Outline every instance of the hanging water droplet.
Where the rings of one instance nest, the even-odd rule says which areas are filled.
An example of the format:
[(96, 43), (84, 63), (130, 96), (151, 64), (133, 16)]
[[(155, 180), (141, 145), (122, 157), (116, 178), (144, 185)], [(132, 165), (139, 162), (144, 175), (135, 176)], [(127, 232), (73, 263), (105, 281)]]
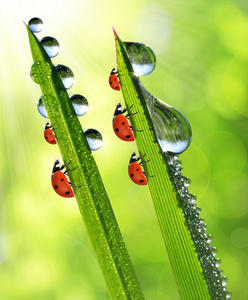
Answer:
[(143, 95), (146, 100), (151, 117), (153, 123), (156, 136), (159, 144), (163, 152), (169, 152), (177, 154), (184, 152), (187, 149), (191, 142), (192, 134), (190, 125), (188, 121), (184, 115), (180, 112), (167, 104), (156, 98), (147, 91), (144, 87), (137, 76), (135, 79), (138, 83), (142, 91)]
[(60, 46), (58, 42), (55, 38), (48, 36), (47, 37), (43, 37), (40, 41), (40, 42), (50, 58), (56, 57), (60, 51)]
[(38, 101), (37, 106), (39, 112), (44, 118), (48, 118), (47, 112), (43, 101), (42, 98), (44, 96), (41, 96)]
[(55, 69), (57, 70), (62, 81), (66, 89), (70, 89), (74, 83), (75, 79), (74, 80), (74, 75), (70, 68), (66, 66), (60, 64), (56, 64), (58, 65), (55, 65)]
[(218, 251), (216, 247), (212, 247), (211, 250), (212, 255), (215, 256), (217, 255)]
[(40, 32), (43, 28), (43, 23), (41, 19), (36, 17), (35, 17), (31, 19), (30, 19), (28, 23), (28, 26), (31, 31), (35, 33), (36, 33)]
[(75, 94), (70, 96), (70, 99), (74, 108), (75, 112), (77, 116), (82, 116), (86, 113), (87, 113), (89, 109), (88, 104), (88, 103), (87, 99), (83, 96), (79, 94)]
[(90, 148), (93, 151), (98, 150), (102, 145), (103, 143), (102, 136), (100, 132), (94, 129), (88, 129), (84, 131), (84, 132)]
[(183, 176), (183, 181), (185, 186), (188, 187), (191, 183), (191, 179), (188, 177)]
[(222, 286), (225, 286), (228, 282), (228, 278), (226, 276), (222, 276), (221, 278), (222, 284)]
[(218, 269), (221, 263), (221, 260), (218, 258), (215, 259), (215, 264)]
[(150, 74), (154, 69), (156, 65), (156, 58), (154, 53), (151, 48), (146, 45), (141, 43), (131, 42), (124, 42), (125, 47), (134, 72), (136, 76), (142, 75), (142, 76)]
[(43, 83), (44, 80), (50, 78), (51, 74), (52, 74), (52, 70), (50, 65), (48, 62), (38, 61), (36, 63), (35, 61), (31, 67), (30, 75), (33, 81), (39, 84)]
[(232, 293), (228, 291), (226, 293), (226, 299), (230, 299), (232, 295)]

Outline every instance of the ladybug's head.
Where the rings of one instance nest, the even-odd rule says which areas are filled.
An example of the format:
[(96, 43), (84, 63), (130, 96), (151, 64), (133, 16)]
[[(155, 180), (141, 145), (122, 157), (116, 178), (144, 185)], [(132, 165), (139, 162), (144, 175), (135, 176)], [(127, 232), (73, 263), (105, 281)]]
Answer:
[(115, 69), (116, 68), (113, 68), (110, 74), (111, 75), (116, 74)]
[(118, 114), (122, 114), (122, 108), (121, 103), (118, 103), (115, 110), (114, 115), (115, 116), (120, 115)]
[(60, 170), (60, 163), (58, 159), (54, 162), (54, 164), (53, 168), (52, 173), (54, 173)]
[(136, 153), (134, 152), (133, 152), (130, 159), (129, 164), (130, 164), (137, 161), (136, 157)]
[(50, 122), (47, 122), (45, 128), (45, 130), (50, 128), (49, 123)]

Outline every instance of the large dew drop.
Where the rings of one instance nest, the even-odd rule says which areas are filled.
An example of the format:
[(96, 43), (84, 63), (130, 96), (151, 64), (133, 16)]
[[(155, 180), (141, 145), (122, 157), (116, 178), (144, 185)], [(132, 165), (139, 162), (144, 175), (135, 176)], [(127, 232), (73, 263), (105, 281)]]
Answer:
[(156, 136), (159, 144), (163, 152), (178, 154), (184, 152), (188, 147), (190, 145), (192, 136), (191, 127), (188, 121), (184, 115), (180, 112), (174, 108), (153, 96), (146, 90), (137, 76), (134, 80), (138, 81), (142, 92), (147, 104), (151, 117), (153, 123)]
[(37, 108), (39, 112), (44, 118), (48, 118), (47, 111), (46, 111), (44, 103), (42, 99), (43, 96), (41, 96), (38, 101), (37, 106)]
[(88, 129), (84, 131), (84, 132), (90, 148), (93, 151), (98, 150), (102, 145), (103, 143), (102, 136), (100, 132), (94, 129)]
[(156, 58), (154, 53), (151, 48), (144, 44), (140, 43), (128, 42), (124, 42), (125, 47), (134, 72), (137, 76), (141, 75), (144, 76), (150, 74), (154, 69), (156, 65)]
[(30, 19), (28, 23), (28, 26), (31, 31), (35, 33), (36, 33), (40, 32), (43, 28), (43, 24), (42, 20), (36, 17), (35, 17), (31, 19)]
[(57, 56), (60, 51), (60, 46), (58, 42), (55, 38), (48, 36), (47, 37), (43, 37), (40, 41), (40, 42), (50, 58), (53, 58)]
[(75, 112), (77, 116), (82, 116), (86, 113), (87, 113), (89, 109), (88, 104), (88, 103), (87, 99), (83, 96), (79, 94), (75, 94), (70, 96), (70, 99), (74, 108)]
[(62, 81), (66, 89), (70, 89), (74, 83), (75, 79), (74, 80), (74, 75), (70, 68), (61, 64), (57, 64), (56, 66), (55, 64), (55, 69), (57, 70)]

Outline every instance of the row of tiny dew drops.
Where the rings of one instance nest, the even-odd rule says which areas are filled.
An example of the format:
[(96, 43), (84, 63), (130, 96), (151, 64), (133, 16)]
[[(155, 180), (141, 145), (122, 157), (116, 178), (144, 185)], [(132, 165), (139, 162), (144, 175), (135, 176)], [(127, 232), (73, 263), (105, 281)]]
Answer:
[[(82, 116), (89, 111), (88, 103), (87, 99), (83, 96), (79, 94), (73, 94), (69, 98), (74, 108), (75, 112), (77, 116)], [(91, 150), (93, 151), (97, 150), (101, 147), (103, 143), (102, 136), (100, 132), (94, 129), (90, 128), (85, 130), (84, 131), (87, 141)], [(43, 47), (50, 58), (56, 57), (60, 51), (60, 46), (58, 42), (55, 38), (48, 36), (41, 38), (40, 42)], [(74, 75), (70, 68), (60, 64), (54, 66), (58, 73), (64, 85), (67, 90), (71, 88), (74, 83)], [(39, 33), (43, 28), (43, 23), (41, 19), (36, 17), (29, 20), (28, 25), (29, 29), (34, 33)], [(47, 112), (41, 96), (38, 101), (37, 107), (39, 112), (44, 118), (48, 118)], [(35, 81), (32, 71), (30, 74), (32, 79)]]
[(229, 279), (225, 276), (222, 276), (223, 270), (219, 268), (221, 263), (220, 259), (215, 257), (217, 255), (217, 251), (216, 247), (211, 246), (212, 237), (206, 233), (207, 226), (204, 219), (199, 217), (201, 210), (195, 203), (197, 199), (196, 195), (190, 194), (188, 187), (191, 182), (188, 177), (184, 177), (181, 173), (183, 170), (182, 166), (182, 162), (178, 159), (178, 155), (166, 154), (165, 155), (168, 162), (170, 170), (175, 182), (181, 202), (183, 206), (186, 217), (197, 251), (199, 257), (201, 262), (206, 280), (210, 291), (211, 297), (214, 300), (231, 299), (232, 295), (230, 291), (227, 291), (226, 285)]

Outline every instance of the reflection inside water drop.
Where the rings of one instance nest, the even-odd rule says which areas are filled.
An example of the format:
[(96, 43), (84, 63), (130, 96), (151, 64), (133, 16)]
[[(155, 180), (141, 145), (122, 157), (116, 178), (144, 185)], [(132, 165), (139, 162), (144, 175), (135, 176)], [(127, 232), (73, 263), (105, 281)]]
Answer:
[(43, 23), (41, 19), (36, 17), (35, 17), (31, 19), (30, 19), (28, 23), (28, 26), (31, 31), (35, 33), (36, 33), (40, 32), (43, 28)]
[(154, 69), (156, 65), (156, 58), (154, 53), (151, 48), (144, 44), (140, 43), (128, 42), (124, 42), (125, 47), (130, 61), (134, 72), (136, 76), (142, 75), (142, 76), (150, 74)]
[(43, 37), (40, 41), (40, 42), (50, 58), (56, 57), (58, 54), (60, 50), (60, 46), (58, 42), (55, 38), (48, 36), (47, 37)]
[(178, 154), (183, 152), (187, 149), (191, 142), (192, 134), (190, 125), (188, 121), (184, 115), (180, 112), (152, 95), (146, 90), (137, 76), (135, 79), (139, 84), (144, 97), (148, 106), (148, 107), (154, 127), (155, 133), (159, 144), (163, 152), (168, 152), (174, 154)]
[(88, 129), (84, 131), (84, 132), (90, 148), (93, 151), (98, 150), (102, 145), (103, 143), (102, 136), (100, 132), (94, 129)]
[(66, 66), (60, 64), (56, 64), (58, 65), (55, 65), (55, 69), (57, 70), (62, 81), (66, 89), (70, 89), (74, 83), (75, 79), (74, 80), (74, 75), (70, 68)]
[(70, 96), (70, 99), (74, 108), (75, 112), (77, 116), (82, 116), (86, 113), (87, 113), (89, 109), (88, 104), (88, 103), (87, 99), (83, 96), (79, 94), (75, 94)]
[(47, 111), (46, 111), (44, 103), (42, 99), (43, 96), (41, 96), (38, 101), (37, 106), (37, 108), (39, 112), (44, 118), (48, 118)]

